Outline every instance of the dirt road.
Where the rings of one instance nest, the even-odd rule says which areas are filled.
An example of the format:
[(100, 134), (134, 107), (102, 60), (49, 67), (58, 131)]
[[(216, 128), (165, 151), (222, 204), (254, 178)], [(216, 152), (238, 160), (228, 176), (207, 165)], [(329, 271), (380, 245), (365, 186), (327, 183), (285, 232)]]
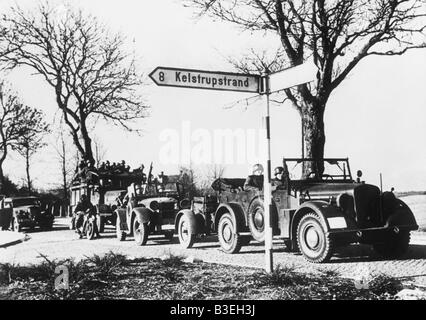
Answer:
[[(152, 237), (148, 242), (148, 246), (138, 247), (131, 238), (124, 242), (119, 242), (115, 237), (115, 233), (113, 227), (108, 227), (102, 238), (90, 241), (84, 239), (80, 240), (74, 232), (67, 229), (66, 220), (57, 218), (53, 231), (29, 233), (31, 240), (5, 249), (0, 249), (0, 263), (31, 264), (42, 260), (41, 254), (51, 259), (60, 259), (72, 257), (78, 259), (95, 254), (102, 254), (110, 251), (122, 253), (132, 257), (160, 257), (170, 254), (181, 255), (198, 259), (208, 262), (213, 262), (262, 268), (264, 264), (263, 246), (253, 242), (248, 246), (243, 248), (239, 254), (229, 255), (221, 252), (216, 237), (209, 237), (196, 244), (193, 249), (186, 250), (181, 248), (176, 237), (171, 243), (161, 237)], [(305, 262), (301, 255), (286, 251), (285, 246), (277, 240), (274, 245), (274, 264), (285, 266), (292, 266), (302, 272), (316, 272), (320, 270), (333, 270), (346, 277), (356, 277), (361, 273), (378, 274), (382, 273), (393, 277), (403, 277), (416, 276), (411, 279), (418, 283), (426, 284), (426, 235), (416, 232), (412, 237), (411, 245), (407, 256), (401, 260), (391, 260), (385, 261), (376, 256), (368, 246), (353, 246), (340, 250), (329, 263), (317, 265)]]

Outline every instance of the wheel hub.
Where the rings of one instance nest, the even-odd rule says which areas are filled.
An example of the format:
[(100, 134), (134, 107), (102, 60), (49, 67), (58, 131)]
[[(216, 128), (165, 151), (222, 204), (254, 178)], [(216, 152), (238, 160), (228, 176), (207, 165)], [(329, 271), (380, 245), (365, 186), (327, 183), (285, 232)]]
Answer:
[(262, 229), (264, 225), (264, 218), (263, 211), (261, 210), (257, 210), (254, 216), (254, 222), (257, 229)]
[(320, 241), (320, 237), (317, 230), (313, 227), (312, 226), (307, 229), (305, 234), (306, 234), (305, 238), (306, 240), (306, 244), (310, 247), (308, 248), (314, 249), (318, 247)]
[(181, 227), (181, 238), (182, 236), (183, 240), (186, 240), (188, 237), (188, 230), (187, 226), (185, 222), (182, 222)]
[(225, 225), (223, 229), (223, 237), (226, 242), (230, 242), (232, 238), (232, 233), (231, 226), (229, 225)]

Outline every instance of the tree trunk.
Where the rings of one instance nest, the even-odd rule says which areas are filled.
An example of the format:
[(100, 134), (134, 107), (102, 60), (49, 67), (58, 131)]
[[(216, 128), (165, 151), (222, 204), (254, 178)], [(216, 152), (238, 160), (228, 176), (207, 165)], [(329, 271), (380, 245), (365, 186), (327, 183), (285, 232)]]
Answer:
[(0, 195), (4, 193), (4, 175), (2, 165), (3, 167), (3, 162), (4, 161), (0, 160)]
[(324, 115), (325, 103), (316, 102), (310, 103), (306, 102), (302, 104), (301, 112), (304, 140), (304, 157), (313, 160), (304, 163), (303, 170), (303, 175), (305, 178), (309, 176), (320, 178), (324, 170), (324, 166), (323, 162), (324, 156), (325, 137), (324, 124)]
[(68, 196), (67, 183), (67, 179), (66, 158), (66, 152), (65, 143), (63, 137), (61, 142), (62, 144), (62, 167), (63, 183), (64, 201), (67, 205), (68, 203)]
[(28, 149), (27, 147), (25, 156), (26, 160), (26, 168), (27, 182), (28, 194), (31, 195), (32, 191), (30, 175), (30, 160), (29, 147)]
[(87, 159), (93, 167), (95, 165), (95, 161), (92, 149), (91, 139), (89, 136), (85, 122), (84, 118), (83, 120), (82, 118), (81, 125), (81, 134), (84, 144), (85, 151), (84, 158), (87, 162)]

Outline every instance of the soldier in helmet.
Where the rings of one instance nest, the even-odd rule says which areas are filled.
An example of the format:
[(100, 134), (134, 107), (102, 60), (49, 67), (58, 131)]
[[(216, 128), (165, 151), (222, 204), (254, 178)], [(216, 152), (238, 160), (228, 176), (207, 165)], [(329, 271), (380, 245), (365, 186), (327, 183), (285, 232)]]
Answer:
[(252, 174), (248, 176), (244, 184), (244, 190), (249, 191), (247, 190), (252, 190), (259, 191), (263, 189), (264, 175), (263, 177), (264, 170), (262, 165), (260, 164), (254, 164)]
[(81, 239), (83, 236), (83, 231), (82, 229), (84, 221), (84, 215), (89, 211), (91, 215), (95, 212), (95, 208), (94, 207), (88, 198), (86, 194), (82, 194), (80, 198), (80, 200), (75, 208), (74, 213), (76, 217), (75, 226), (78, 233)]

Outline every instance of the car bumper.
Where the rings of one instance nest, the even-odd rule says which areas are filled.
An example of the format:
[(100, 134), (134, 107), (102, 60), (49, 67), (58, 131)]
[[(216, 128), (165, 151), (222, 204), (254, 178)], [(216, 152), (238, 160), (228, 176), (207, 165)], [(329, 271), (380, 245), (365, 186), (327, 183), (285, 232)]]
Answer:
[(349, 243), (357, 243), (355, 242), (364, 243), (374, 243), (381, 240), (388, 235), (394, 233), (398, 233), (402, 231), (413, 231), (418, 229), (418, 225), (404, 225), (400, 226), (380, 227), (373, 228), (363, 229), (349, 229), (330, 230), (328, 233), (331, 238), (336, 242)]

